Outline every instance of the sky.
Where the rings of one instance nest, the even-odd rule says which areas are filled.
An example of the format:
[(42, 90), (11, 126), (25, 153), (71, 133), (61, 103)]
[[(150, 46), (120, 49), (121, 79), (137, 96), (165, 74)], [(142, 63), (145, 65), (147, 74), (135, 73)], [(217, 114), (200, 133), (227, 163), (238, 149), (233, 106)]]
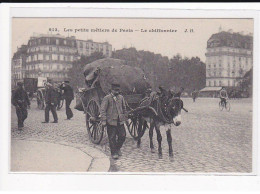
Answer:
[[(12, 54), (17, 51), (17, 47), (19, 47), (23, 44), (27, 44), (29, 39), (34, 33), (43, 34), (56, 34), (58, 33), (65, 36), (74, 36), (78, 39), (86, 40), (91, 39), (95, 42), (103, 42), (108, 41), (112, 46), (113, 50), (116, 50), (124, 48), (134, 47), (138, 50), (150, 51), (170, 58), (179, 53), (182, 57), (198, 57), (205, 62), (205, 57), (207, 42), (211, 35), (219, 32), (219, 27), (224, 31), (231, 29), (235, 32), (253, 33), (253, 19), (170, 19), (142, 19), (138, 18), (132, 19), (128, 18), (12, 18)], [(172, 32), (148, 32), (155, 29), (170, 30)], [(112, 32), (113, 28), (117, 30), (117, 32)], [(120, 32), (120, 29), (124, 29), (125, 30)], [(49, 31), (50, 28), (55, 31)], [(93, 33), (90, 29), (94, 29)]]

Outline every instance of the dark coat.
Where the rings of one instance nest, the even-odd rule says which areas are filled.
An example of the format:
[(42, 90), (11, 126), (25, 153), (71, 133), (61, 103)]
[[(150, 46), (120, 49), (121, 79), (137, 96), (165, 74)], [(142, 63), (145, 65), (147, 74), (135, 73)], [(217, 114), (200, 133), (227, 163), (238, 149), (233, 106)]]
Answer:
[(60, 86), (60, 89), (65, 91), (64, 92), (63, 96), (65, 100), (73, 100), (74, 98), (74, 94), (73, 89), (70, 85), (66, 84), (64, 84)]
[(53, 105), (57, 105), (58, 97), (58, 93), (59, 92), (55, 91), (56, 90), (52, 87), (48, 88), (46, 91), (45, 100), (46, 104), (50, 104), (49, 105), (53, 103), (55, 104)]
[(26, 92), (23, 88), (18, 88), (14, 90), (12, 94), (12, 99), (11, 101), (14, 106), (26, 107), (31, 104), (30, 103), (28, 96)]

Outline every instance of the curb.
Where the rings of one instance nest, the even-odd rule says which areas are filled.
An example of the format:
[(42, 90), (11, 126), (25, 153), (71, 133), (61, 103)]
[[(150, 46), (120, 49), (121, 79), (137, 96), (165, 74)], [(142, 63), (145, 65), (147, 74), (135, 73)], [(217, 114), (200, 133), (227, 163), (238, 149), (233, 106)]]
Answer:
[(66, 146), (77, 149), (87, 155), (92, 158), (91, 163), (86, 172), (108, 172), (110, 168), (110, 160), (108, 156), (98, 149), (94, 148), (91, 147), (84, 144), (69, 143), (64, 141), (57, 141), (57, 142), (49, 140), (41, 140), (33, 138), (11, 138), (11, 142), (12, 140), (27, 141), (31, 141), (45, 143), (55, 144), (59, 145)]

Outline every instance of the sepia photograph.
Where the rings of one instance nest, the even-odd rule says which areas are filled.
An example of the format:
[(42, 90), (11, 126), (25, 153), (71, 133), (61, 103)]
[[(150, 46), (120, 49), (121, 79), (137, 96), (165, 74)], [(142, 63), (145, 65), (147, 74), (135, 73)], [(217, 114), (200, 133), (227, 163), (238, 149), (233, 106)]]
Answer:
[(92, 18), (13, 17), (11, 21), (11, 29), (10, 90), (11, 94), (10, 173), (48, 173), (52, 172), (83, 173), (125, 173), (218, 174), (253, 174), (253, 88), (254, 18), (138, 18), (116, 17)]

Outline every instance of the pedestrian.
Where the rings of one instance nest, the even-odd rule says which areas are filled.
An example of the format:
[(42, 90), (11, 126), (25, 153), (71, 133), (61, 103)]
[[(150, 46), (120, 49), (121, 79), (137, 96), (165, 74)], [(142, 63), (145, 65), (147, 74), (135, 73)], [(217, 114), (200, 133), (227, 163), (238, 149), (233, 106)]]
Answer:
[(55, 90), (52, 84), (50, 83), (46, 83), (46, 87), (45, 104), (46, 104), (45, 111), (45, 121), (41, 123), (49, 123), (49, 113), (51, 110), (54, 119), (53, 123), (58, 123), (58, 119), (56, 110), (57, 104), (57, 95)]
[(103, 127), (107, 127), (107, 132), (109, 140), (109, 144), (111, 152), (111, 155), (113, 159), (118, 159), (122, 154), (120, 149), (125, 141), (126, 135), (125, 126), (124, 128), (124, 123), (126, 120), (126, 104), (124, 98), (120, 93), (120, 85), (118, 84), (112, 84), (112, 86), (111, 93), (104, 97), (104, 98), (101, 105), (101, 118)]
[(16, 112), (18, 120), (18, 129), (21, 130), (24, 126), (24, 122), (28, 115), (28, 113), (27, 108), (30, 106), (30, 102), (27, 94), (25, 90), (22, 82), (18, 82), (17, 84), (18, 88), (13, 91), (12, 96), (12, 101), (11, 99), (12, 104), (16, 107)]
[(70, 107), (70, 105), (73, 99), (74, 99), (74, 95), (73, 88), (69, 85), (69, 81), (65, 81), (61, 84), (60, 89), (64, 91), (63, 96), (65, 100), (66, 111), (67, 119), (68, 120), (69, 120), (73, 117), (73, 113)]
[(194, 89), (192, 93), (193, 102), (195, 102), (195, 101), (197, 97), (197, 91)]

